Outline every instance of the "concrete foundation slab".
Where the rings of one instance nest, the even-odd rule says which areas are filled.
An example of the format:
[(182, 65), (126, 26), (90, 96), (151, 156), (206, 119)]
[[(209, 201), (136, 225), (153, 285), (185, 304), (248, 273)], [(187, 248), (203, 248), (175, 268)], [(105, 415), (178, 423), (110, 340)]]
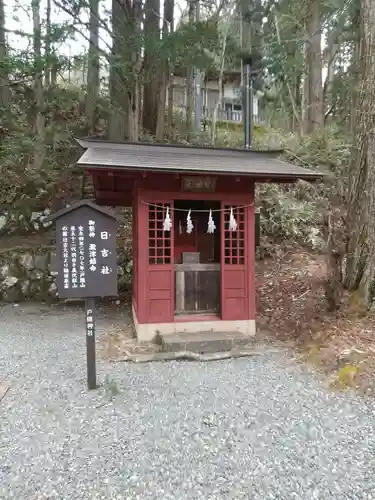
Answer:
[(236, 331), (232, 332), (220, 332), (204, 331), (202, 332), (187, 333), (183, 332), (174, 334), (161, 335), (164, 349), (167, 352), (187, 351), (204, 354), (209, 353), (223, 352), (230, 351), (235, 348), (239, 348), (253, 344), (252, 343), (252, 339), (248, 336)]

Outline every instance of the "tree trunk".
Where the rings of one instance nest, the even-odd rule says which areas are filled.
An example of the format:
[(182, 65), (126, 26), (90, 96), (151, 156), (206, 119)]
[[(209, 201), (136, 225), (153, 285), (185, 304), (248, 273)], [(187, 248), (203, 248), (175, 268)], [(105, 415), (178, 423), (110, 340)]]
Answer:
[(341, 305), (343, 286), (343, 269), (342, 265), (345, 254), (346, 241), (345, 232), (345, 221), (341, 214), (341, 209), (330, 204), (324, 213), (323, 228), (323, 233), (325, 245), (327, 276), (325, 283), (325, 294), (327, 302), (327, 308), (331, 313), (339, 309)]
[(132, 56), (133, 76), (133, 87), (130, 101), (129, 118), (129, 139), (133, 141), (139, 141), (140, 129), (141, 89), (140, 75), (142, 64), (141, 54), (142, 40), (142, 0), (134, 0), (133, 5), (133, 15), (134, 37)]
[[(351, 74), (354, 81), (358, 81), (359, 79), (360, 62), (361, 40), (361, 34), (360, 25), (361, 13), (360, 8), (357, 8), (353, 17), (353, 25), (355, 32), (352, 54)], [(354, 85), (351, 94), (350, 130), (353, 136), (355, 132), (356, 112), (356, 105), (357, 93)], [(358, 4), (358, 0), (357, 0), (356, 5)]]
[(345, 285), (352, 290), (357, 290), (363, 305), (370, 306), (374, 300), (375, 258), (375, 138), (374, 132), (375, 126), (375, 53), (374, 49), (375, 39), (375, 0), (361, 0), (361, 65), (359, 73), (358, 92), (356, 103), (356, 109), (354, 135), (349, 177), (348, 212), (347, 223), (349, 239)]
[(219, 71), (218, 88), (219, 93), (218, 95), (218, 99), (215, 106), (211, 124), (211, 141), (213, 146), (215, 146), (216, 136), (216, 127), (218, 111), (222, 101), (223, 95), (223, 78), (225, 66), (226, 54), (226, 50), (228, 34), (228, 27), (227, 27), (223, 36), (221, 54), (220, 67)]
[[(186, 105), (186, 120), (187, 140), (190, 140), (192, 131), (193, 121), (194, 97), (194, 69), (193, 65), (189, 65), (187, 72), (187, 82)], [(189, 24), (193, 25), (195, 20), (195, 2), (190, 0), (189, 5), (189, 10), (188, 14), (189, 20)]]
[[(300, 123), (300, 119), (296, 103), (291, 84), (290, 85), (289, 77), (287, 73), (287, 68), (285, 68), (285, 83), (287, 88), (290, 101), (292, 108), (293, 117), (295, 121), (299, 124)], [(274, 18), (276, 34), (277, 40), (280, 45), (282, 45), (282, 42), (280, 32), (278, 18), (277, 13), (278, 12), (274, 11)], [(292, 125), (292, 129), (293, 131), (293, 127)]]
[(333, 99), (332, 89), (335, 75), (334, 72), (335, 65), (338, 48), (337, 39), (337, 32), (334, 28), (330, 33), (328, 37), (328, 41), (324, 53), (324, 63), (327, 70), (327, 74), (324, 82), (323, 89), (323, 96), (325, 119), (325, 123), (329, 116), (333, 116), (329, 111), (334, 104)]
[(323, 87), (322, 89), (322, 67), (321, 44), (321, 16), (320, 14), (321, 0), (309, 0), (307, 9), (308, 29), (307, 54), (309, 85), (309, 133), (314, 133), (323, 128), (324, 124)]
[(8, 69), (7, 52), (5, 32), (6, 24), (5, 16), (4, 1), (0, 0), (0, 101), (1, 115), (2, 121), (4, 124), (4, 117), (6, 118), (6, 122), (8, 117), (5, 115), (9, 114), (11, 97), (9, 85), (9, 76)]
[(33, 87), (35, 102), (35, 141), (33, 165), (33, 169), (40, 171), (43, 165), (45, 156), (44, 134), (45, 130), (44, 113), (44, 95), (42, 79), (43, 77), (43, 72), (41, 52), (41, 32), (40, 9), (40, 0), (32, 0), (33, 37), (34, 61), (34, 68)]
[(88, 55), (87, 86), (87, 101), (86, 105), (87, 123), (87, 127), (89, 135), (95, 135), (97, 120), (97, 107), (100, 81), (99, 70), (100, 69), (99, 62), (99, 0), (90, 0), (89, 35), (90, 39)]
[[(169, 79), (170, 67), (168, 54), (161, 54), (160, 63), (160, 78), (159, 85), (158, 106), (156, 136), (156, 141), (163, 141), (165, 130), (165, 113), (166, 109), (167, 87)], [(166, 49), (166, 43), (170, 33), (171, 21), (173, 18), (174, 4), (174, 0), (164, 0), (163, 17), (163, 48)]]
[(146, 0), (145, 5), (144, 38), (145, 38), (144, 61), (144, 79), (143, 102), (143, 128), (154, 136), (156, 134), (158, 105), (158, 75), (159, 61), (158, 50), (160, 46), (160, 30), (159, 26), (160, 16), (160, 0)]
[(302, 88), (301, 109), (301, 115), (302, 119), (301, 130), (302, 135), (308, 134), (310, 129), (310, 119), (309, 104), (310, 98), (309, 93), (310, 89), (309, 82), (308, 59), (308, 48), (307, 43), (304, 43), (303, 50), (304, 57), (303, 80)]
[(51, 57), (51, 33), (52, 29), (51, 22), (51, 0), (47, 0), (46, 11), (46, 25), (45, 48), (45, 64), (44, 79), (46, 88), (50, 87), (51, 83), (51, 66), (52, 62)]
[[(173, 67), (171, 63), (169, 66), (168, 82), (167, 87), (168, 100), (167, 123), (167, 131), (168, 137), (172, 137), (173, 119), (174, 90), (173, 83), (174, 83), (173, 78)], [(174, 31), (174, 16), (172, 16), (170, 27), (170, 32), (173, 33)], [(172, 12), (174, 12), (174, 0), (170, 0), (173, 4)]]
[(241, 21), (240, 30), (240, 41), (241, 51), (245, 54), (250, 54), (252, 51), (252, 29), (251, 20), (250, 5), (249, 1), (245, 0), (240, 0), (238, 6), (240, 9), (240, 17)]
[(129, 78), (131, 70), (131, 44), (129, 44), (129, 25), (127, 17), (129, 13), (129, 7), (125, 0), (112, 0), (112, 17), (113, 35), (112, 55), (110, 59), (110, 72), (109, 81), (111, 105), (111, 113), (109, 121), (108, 132), (109, 139), (113, 141), (122, 141), (128, 138), (129, 134), (128, 124), (129, 126), (128, 116), (130, 103), (131, 89)]

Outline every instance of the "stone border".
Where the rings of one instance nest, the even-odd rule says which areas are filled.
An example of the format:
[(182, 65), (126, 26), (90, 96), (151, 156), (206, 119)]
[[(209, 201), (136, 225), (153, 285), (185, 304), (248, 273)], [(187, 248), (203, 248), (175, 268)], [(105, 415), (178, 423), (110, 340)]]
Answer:
[(126, 356), (110, 361), (114, 363), (121, 362), (143, 363), (178, 360), (183, 361), (196, 361), (203, 362), (214, 361), (247, 357), (259, 356), (262, 354), (254, 351), (240, 350), (231, 350), (233, 351), (219, 352), (208, 354), (201, 354), (190, 351), (166, 352), (158, 352), (146, 354), (131, 354), (129, 351)]
[[(57, 267), (55, 247), (50, 245), (42, 245), (33, 247), (18, 247), (2, 250), (0, 248), (0, 301), (10, 303), (18, 303), (26, 301), (34, 301), (54, 303), (57, 299), (57, 287), (56, 283)], [(120, 293), (128, 289), (131, 281), (131, 276), (132, 262), (126, 253), (119, 251), (117, 257), (118, 289)]]

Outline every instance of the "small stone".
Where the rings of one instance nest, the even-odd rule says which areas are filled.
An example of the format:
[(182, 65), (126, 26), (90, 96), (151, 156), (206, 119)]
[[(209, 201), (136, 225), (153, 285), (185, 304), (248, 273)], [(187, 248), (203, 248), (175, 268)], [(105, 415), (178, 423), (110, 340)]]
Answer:
[(21, 288), (22, 293), (26, 296), (28, 295), (30, 285), (30, 281), (28, 280), (27, 280), (22, 283)]
[(4, 289), (1, 296), (2, 300), (6, 302), (17, 302), (21, 301), (23, 297), (22, 296), (20, 291), (17, 286), (13, 286), (9, 288), (5, 290)]
[(32, 222), (40, 220), (40, 218), (43, 214), (43, 212), (32, 212), (30, 219), (31, 223)]
[(48, 222), (44, 222), (45, 218), (47, 218), (50, 214), (51, 213), (50, 209), (46, 208), (43, 213), (44, 214), (40, 217), (40, 221), (43, 226), (46, 227), (50, 226), (52, 223), (52, 221)]
[(21, 256), (19, 260), (20, 264), (27, 270), (32, 270), (34, 267), (34, 259), (32, 255), (28, 253), (26, 253)]
[[(58, 262), (57, 257), (55, 253), (51, 253), (50, 256), (50, 260), (49, 264), (50, 274), (53, 275), (57, 275), (58, 266)], [(55, 273), (57, 274), (52, 274)]]
[(47, 269), (48, 267), (48, 254), (45, 254), (41, 255), (36, 255), (34, 259), (34, 265), (36, 269), (43, 270), (43, 271)]
[(11, 288), (19, 282), (18, 278), (13, 276), (8, 276), (3, 281), (1, 285), (2, 289), (6, 289)]
[(4, 279), (8, 277), (10, 270), (10, 266), (8, 264), (4, 264), (4, 265), (0, 267), (0, 279)]
[(0, 217), (0, 231), (6, 226), (7, 222), (7, 217), (3, 215), (1, 216)]
[(56, 283), (52, 283), (49, 288), (48, 290), (48, 294), (52, 296), (56, 296), (57, 292), (57, 287)]
[(117, 275), (119, 276), (123, 276), (124, 274), (124, 270), (121, 266), (117, 266)]
[(30, 278), (34, 280), (41, 280), (43, 277), (43, 272), (37, 269), (33, 269), (30, 273)]

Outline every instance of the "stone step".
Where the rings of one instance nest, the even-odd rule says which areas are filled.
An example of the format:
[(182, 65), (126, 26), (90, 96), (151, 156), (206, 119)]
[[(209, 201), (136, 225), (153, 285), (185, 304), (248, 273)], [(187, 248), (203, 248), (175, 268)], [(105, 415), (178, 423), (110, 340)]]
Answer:
[(188, 351), (201, 354), (208, 354), (210, 353), (231, 351), (233, 349), (248, 346), (253, 344), (253, 338), (238, 332), (223, 332), (201, 331), (203, 332), (189, 333), (184, 332), (166, 335), (161, 335), (164, 351), (169, 352)]

